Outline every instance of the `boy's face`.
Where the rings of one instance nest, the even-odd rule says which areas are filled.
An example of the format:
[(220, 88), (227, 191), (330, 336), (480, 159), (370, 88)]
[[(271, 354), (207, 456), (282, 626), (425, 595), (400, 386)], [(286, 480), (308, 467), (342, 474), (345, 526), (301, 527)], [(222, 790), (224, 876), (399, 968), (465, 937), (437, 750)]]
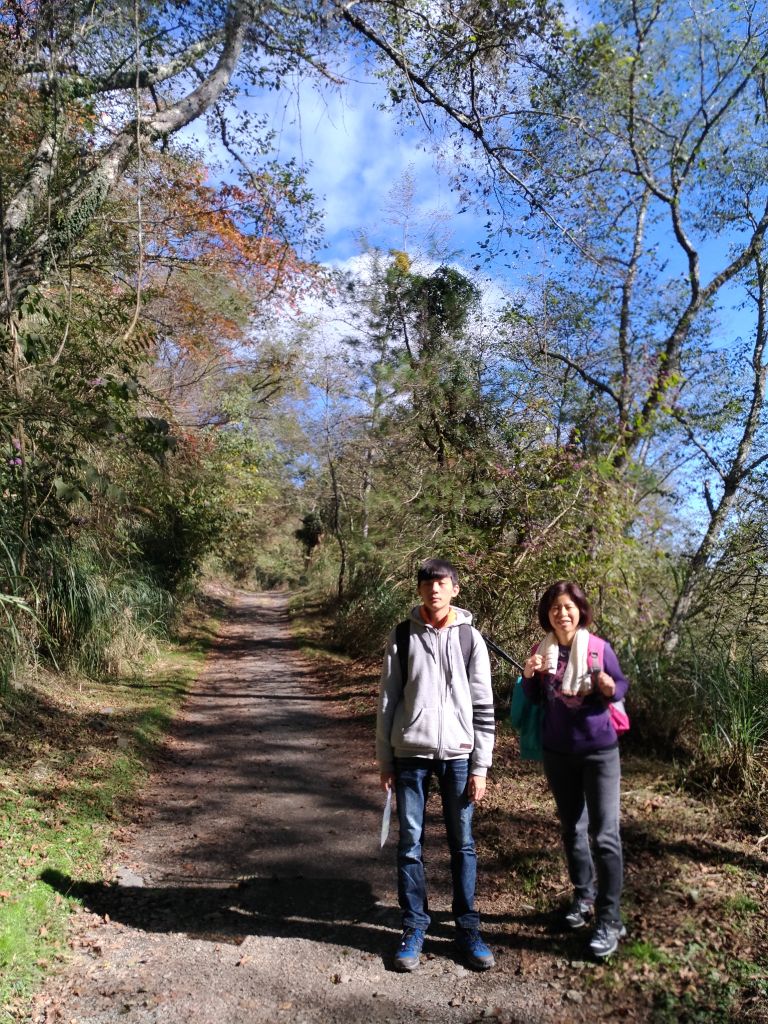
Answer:
[(422, 581), (418, 586), (418, 593), (424, 605), (433, 616), (440, 617), (448, 612), (452, 599), (459, 593), (459, 584), (454, 584), (449, 575), (436, 579)]

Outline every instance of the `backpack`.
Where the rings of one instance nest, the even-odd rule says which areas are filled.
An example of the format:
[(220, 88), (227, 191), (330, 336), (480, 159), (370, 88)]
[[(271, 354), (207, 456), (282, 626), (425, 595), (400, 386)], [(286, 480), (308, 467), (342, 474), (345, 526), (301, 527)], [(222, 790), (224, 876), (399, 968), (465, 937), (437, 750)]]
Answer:
[(522, 677), (518, 676), (513, 687), (509, 716), (512, 727), (518, 734), (521, 759), (541, 761), (543, 757), (541, 737), (544, 710), (542, 703), (535, 703), (526, 696), (522, 683)]
[[(404, 620), (395, 627), (395, 638), (403, 688), (408, 683), (408, 659), (410, 640), (410, 620)], [(469, 672), (469, 666), (471, 658), (472, 644), (472, 626), (468, 623), (459, 623), (459, 640), (466, 671)]]
[[(602, 669), (604, 664), (605, 641), (594, 634), (590, 634), (587, 653), (588, 667), (591, 673)], [(608, 701), (607, 708), (611, 722), (617, 734), (621, 735), (630, 729), (630, 724), (623, 699), (617, 702)]]

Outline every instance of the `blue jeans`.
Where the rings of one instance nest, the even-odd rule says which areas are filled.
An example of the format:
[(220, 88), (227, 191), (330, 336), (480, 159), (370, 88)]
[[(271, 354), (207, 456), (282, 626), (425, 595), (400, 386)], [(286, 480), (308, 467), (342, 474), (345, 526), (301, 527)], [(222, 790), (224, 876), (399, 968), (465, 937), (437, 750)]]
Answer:
[(422, 856), (426, 802), (431, 777), (436, 775), (439, 785), (450, 856), (453, 887), (452, 911), (456, 925), (461, 928), (478, 928), (480, 916), (474, 906), (477, 861), (472, 829), (473, 804), (468, 800), (469, 759), (439, 760), (408, 758), (395, 760), (397, 809), (399, 822), (398, 865), (398, 894), (400, 907), (403, 912), (403, 927), (426, 930), (430, 923), (427, 900), (425, 871)]
[[(620, 786), (620, 763), (618, 746), (582, 754), (561, 754), (545, 750), (543, 760), (545, 773), (557, 807), (570, 878), (576, 897), (595, 902), (596, 919), (613, 923), (620, 922), (620, 902), (623, 880), (623, 861), (619, 822)], [(590, 837), (594, 851), (596, 870), (590, 849)]]

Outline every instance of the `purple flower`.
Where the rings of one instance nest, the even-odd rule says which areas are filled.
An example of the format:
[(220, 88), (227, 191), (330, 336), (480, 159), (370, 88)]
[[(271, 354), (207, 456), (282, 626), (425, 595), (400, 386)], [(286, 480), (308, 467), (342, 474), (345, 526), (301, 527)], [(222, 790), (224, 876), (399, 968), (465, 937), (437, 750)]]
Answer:
[(19, 439), (15, 437), (11, 438), (12, 446), (18, 451), (22, 450), (21, 449), (21, 443)]
[(23, 459), (16, 457), (18, 458), (13, 458), (8, 460), (8, 465), (13, 466), (21, 466), (23, 463)]

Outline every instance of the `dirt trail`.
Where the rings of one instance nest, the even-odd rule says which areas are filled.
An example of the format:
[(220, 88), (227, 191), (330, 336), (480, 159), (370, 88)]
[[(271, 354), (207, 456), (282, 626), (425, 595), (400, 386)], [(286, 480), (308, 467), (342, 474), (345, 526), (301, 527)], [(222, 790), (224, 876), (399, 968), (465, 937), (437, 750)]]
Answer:
[[(485, 975), (467, 971), (453, 953), (447, 875), (436, 866), (445, 859), (443, 844), (430, 843), (436, 870), (428, 864), (435, 921), (420, 970), (406, 977), (391, 970), (390, 955), (399, 932), (394, 865), (394, 835), (381, 853), (377, 846), (382, 802), (372, 755), (372, 740), (343, 717), (332, 715), (328, 698), (310, 687), (312, 668), (292, 649), (284, 595), (238, 593), (227, 598), (227, 615), (218, 643), (176, 723), (165, 760), (143, 795), (137, 817), (117, 848), (113, 881), (94, 885), (51, 875), (50, 883), (80, 894), (87, 910), (73, 919), (75, 958), (36, 1001), (30, 1022), (209, 1024), (387, 1021), (471, 1022), (486, 1019), (529, 1023), (570, 1020), (561, 990), (519, 975), (519, 958), (498, 947), (499, 967)], [(492, 946), (508, 928), (497, 919), (485, 932)]]

